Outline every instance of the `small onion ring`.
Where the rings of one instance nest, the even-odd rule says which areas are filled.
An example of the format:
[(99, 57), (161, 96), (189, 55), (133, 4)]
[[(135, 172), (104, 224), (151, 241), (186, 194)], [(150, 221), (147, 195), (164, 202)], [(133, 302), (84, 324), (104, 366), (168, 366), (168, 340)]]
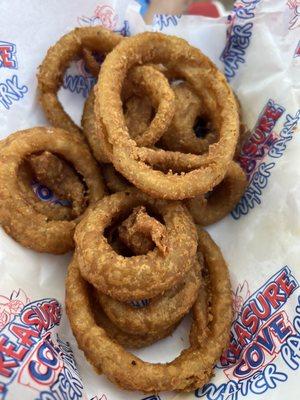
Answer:
[(149, 346), (158, 341), (170, 335), (175, 329), (177, 325), (170, 326), (166, 329), (158, 331), (152, 333), (148, 332), (144, 335), (132, 334), (127, 333), (122, 330), (110, 320), (102, 309), (99, 305), (99, 303), (94, 300), (91, 305), (96, 322), (98, 321), (112, 339), (116, 340), (119, 344), (127, 348), (141, 348)]
[[(232, 92), (223, 74), (217, 70), (213, 63), (197, 49), (192, 47), (182, 39), (153, 32), (146, 32), (122, 41), (107, 57), (102, 65), (98, 83), (95, 88), (96, 94), (95, 110), (96, 124), (103, 123), (106, 129), (109, 141), (113, 146), (113, 163), (116, 169), (141, 190), (156, 198), (175, 199), (191, 198), (208, 192), (222, 180), (233, 157), (238, 137), (238, 130), (239, 126), (237, 106)], [(214, 123), (219, 135), (219, 141), (210, 146), (207, 154), (200, 156), (168, 152), (160, 150), (157, 158), (163, 163), (167, 153), (175, 166), (179, 157), (187, 169), (194, 165), (198, 166), (195, 170), (179, 175), (171, 173), (167, 174), (150, 168), (144, 161), (150, 160), (155, 150), (137, 147), (136, 143), (130, 138), (121, 106), (121, 87), (128, 71), (136, 65), (151, 62), (164, 64), (175, 69), (178, 75), (189, 82), (195, 91), (205, 103), (205, 107), (214, 118)]]
[[(197, 237), (195, 227), (190, 215), (182, 204), (176, 202), (170, 203), (152, 199), (140, 192), (133, 190), (132, 191), (120, 192), (102, 199), (96, 206), (78, 226), (75, 233), (75, 238), (81, 275), (98, 290), (121, 301), (128, 301), (152, 298), (180, 282), (193, 265), (197, 247)], [(162, 255), (157, 248), (145, 255), (127, 258), (117, 254), (109, 244), (104, 235), (104, 230), (114, 221), (125, 213), (140, 205), (146, 205), (162, 216), (166, 225), (168, 245), (167, 255)]]
[[(89, 287), (80, 275), (78, 265), (74, 259), (69, 266), (66, 284), (66, 302), (67, 312), (73, 332), (77, 340), (79, 346), (84, 352), (87, 358), (96, 368), (100, 368), (110, 381), (127, 390), (139, 390), (147, 393), (173, 390), (188, 391), (201, 387), (209, 381), (215, 364), (228, 344), (232, 319), (232, 308), (231, 289), (228, 270), (220, 250), (207, 233), (201, 232), (199, 236), (200, 246), (203, 253), (209, 274), (212, 293), (210, 317), (206, 339), (201, 341), (205, 328), (200, 319), (194, 319), (193, 325), (197, 324), (194, 341), (197, 345), (185, 350), (174, 361), (164, 364), (153, 364), (143, 361), (126, 350), (110, 338), (101, 325), (101, 320), (98, 326), (92, 314), (89, 302)], [(197, 312), (198, 308), (194, 307), (193, 313)]]
[(208, 198), (204, 196), (192, 199), (186, 200), (186, 204), (195, 222), (203, 227), (217, 222), (223, 218), (232, 211), (243, 195), (247, 186), (247, 179), (245, 174), (241, 167), (236, 163), (232, 161), (223, 181), (213, 189)]
[(99, 169), (89, 151), (87, 146), (80, 137), (58, 128), (51, 128), (37, 127), (12, 134), (1, 144), (0, 151), (0, 222), (7, 233), (24, 246), (42, 252), (61, 254), (71, 250), (74, 246), (73, 236), (75, 227), (83, 215), (85, 215), (88, 209), (79, 217), (71, 221), (49, 221), (45, 215), (39, 213), (29, 204), (25, 201), (18, 182), (18, 170), (22, 162), (32, 154), (48, 151), (61, 156), (73, 165), (75, 169), (83, 178), (87, 186), (89, 207), (104, 196), (104, 187)]
[(197, 299), (201, 281), (201, 268), (198, 259), (192, 268), (180, 283), (179, 286), (169, 290), (161, 297), (151, 300), (148, 306), (141, 308), (135, 308), (128, 304), (120, 302), (109, 297), (100, 292), (96, 293), (102, 308), (110, 320), (123, 331), (130, 334), (137, 334), (141, 335), (152, 334), (166, 330), (171, 326), (179, 322), (190, 310)]

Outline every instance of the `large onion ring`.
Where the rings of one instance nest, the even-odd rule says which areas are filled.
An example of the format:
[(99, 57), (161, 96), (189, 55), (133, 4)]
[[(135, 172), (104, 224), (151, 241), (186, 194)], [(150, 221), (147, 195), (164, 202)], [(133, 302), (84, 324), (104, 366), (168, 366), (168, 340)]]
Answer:
[[(197, 49), (192, 47), (182, 39), (157, 33), (147, 32), (122, 41), (106, 58), (102, 66), (98, 83), (95, 88), (96, 94), (95, 112), (97, 126), (103, 123), (107, 132), (109, 141), (113, 146), (113, 163), (117, 170), (136, 186), (153, 197), (171, 199), (179, 199), (190, 198), (208, 192), (222, 180), (233, 157), (238, 137), (238, 130), (239, 126), (237, 106), (232, 92), (223, 74), (217, 70), (213, 63)], [(121, 105), (121, 96), (122, 84), (128, 72), (133, 66), (150, 62), (161, 63), (174, 68), (179, 76), (188, 81), (204, 103), (207, 110), (214, 119), (214, 123), (219, 135), (219, 141), (209, 147), (208, 153), (200, 156), (168, 152), (161, 150), (158, 153), (154, 150), (145, 148), (138, 148), (135, 142), (130, 139)], [(144, 161), (151, 163), (151, 159), (157, 153), (157, 159), (152, 165), (161, 159), (162, 164), (168, 153), (174, 166), (180, 157), (186, 169), (193, 167), (197, 169), (178, 175), (171, 173), (165, 174), (161, 171), (151, 169)]]
[(18, 169), (24, 159), (35, 153), (47, 151), (59, 155), (72, 164), (76, 170), (83, 178), (87, 186), (89, 206), (95, 203), (104, 196), (104, 187), (99, 170), (87, 146), (78, 136), (57, 128), (51, 128), (37, 127), (12, 134), (1, 144), (0, 152), (0, 222), (6, 232), (23, 245), (40, 252), (47, 252), (57, 254), (65, 253), (74, 247), (73, 236), (75, 227), (81, 216), (71, 221), (51, 221), (44, 215), (37, 212), (24, 198), (18, 182)]
[[(184, 351), (172, 362), (165, 364), (153, 364), (145, 362), (128, 352), (122, 347), (112, 340), (101, 326), (101, 320), (98, 326), (93, 316), (89, 301), (89, 288), (81, 276), (76, 260), (73, 260), (69, 267), (66, 285), (66, 306), (72, 329), (79, 346), (93, 365), (101, 369), (108, 379), (127, 390), (138, 390), (146, 392), (173, 391), (171, 390), (190, 391), (202, 386), (208, 382), (212, 374), (213, 368), (228, 343), (232, 318), (232, 306), (230, 280), (226, 264), (219, 249), (207, 233), (201, 232), (200, 240), (209, 274), (212, 293), (211, 304), (211, 319), (208, 325), (208, 331), (206, 340)], [(200, 323), (194, 334), (203, 336), (203, 324)], [(199, 342), (195, 338), (195, 343)]]
[[(194, 263), (197, 246), (197, 237), (195, 227), (190, 215), (182, 204), (176, 202), (170, 203), (152, 199), (140, 192), (134, 190), (132, 191), (120, 192), (102, 199), (96, 206), (78, 226), (75, 233), (75, 239), (81, 273), (85, 279), (100, 291), (121, 301), (139, 300), (154, 297), (177, 284), (191, 268)], [(107, 241), (104, 235), (105, 229), (114, 221), (140, 205), (145, 205), (162, 216), (167, 230), (168, 250), (164, 256), (157, 248), (145, 255), (130, 257), (124, 257), (116, 253)]]

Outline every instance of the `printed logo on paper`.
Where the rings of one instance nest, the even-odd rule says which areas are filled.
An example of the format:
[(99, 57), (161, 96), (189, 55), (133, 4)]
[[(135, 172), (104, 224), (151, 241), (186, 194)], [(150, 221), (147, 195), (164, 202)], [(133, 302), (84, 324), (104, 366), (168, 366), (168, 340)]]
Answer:
[(100, 25), (110, 30), (114, 30), (116, 28), (118, 21), (118, 15), (113, 8), (109, 5), (103, 5), (101, 6), (97, 6), (95, 10), (94, 9), (94, 14), (90, 17), (84, 16), (78, 17), (78, 22), (80, 26), (93, 26)]
[(235, 76), (240, 64), (245, 63), (246, 57), (246, 51), (250, 44), (252, 33), (253, 23), (251, 21), (255, 16), (255, 10), (257, 6), (262, 0), (242, 0), (234, 2), (234, 7), (232, 12), (228, 17), (227, 40), (226, 45), (219, 59), (224, 62), (226, 79), (230, 81)]
[(154, 16), (153, 23), (153, 27), (155, 31), (162, 31), (170, 26), (177, 26), (182, 17), (182, 15), (175, 15), (159, 14), (155, 14)]
[(216, 367), (226, 376), (226, 382), (218, 386), (211, 382), (195, 392), (195, 398), (205, 397), (210, 400), (238, 400), (249, 394), (260, 395), (288, 380), (288, 376), (291, 371), (299, 369), (300, 365), (300, 295), (295, 296), (299, 291), (299, 284), (289, 267), (285, 266), (275, 274), (253, 294), (249, 296), (249, 286), (247, 282), (239, 285), (234, 295), (235, 301), (235, 319), (232, 325), (229, 346), (221, 358), (219, 363)]
[(83, 386), (78, 372), (70, 345), (61, 340), (55, 330), (61, 321), (61, 306), (57, 300), (52, 298), (46, 298), (35, 301), (31, 301), (21, 289), (13, 292), (9, 297), (0, 296), (0, 318), (1, 322), (0, 335), (0, 400), (11, 398), (18, 392), (25, 391), (32, 394), (32, 398), (36, 400), (64, 399), (81, 400)]
[(289, 21), (289, 30), (293, 30), (299, 28), (300, 26), (300, 1), (298, 0), (288, 0), (287, 3), (288, 6), (291, 11), (291, 15)]
[(266, 187), (277, 159), (283, 156), (288, 142), (292, 140), (300, 118), (300, 109), (294, 115), (287, 113), (284, 122), (283, 127), (279, 134), (274, 131), (276, 125), (285, 112), (285, 108), (275, 102), (274, 100), (270, 99), (265, 106), (261, 113), (250, 137), (243, 145), (238, 161), (245, 172), (249, 181), (249, 185), (240, 201), (230, 215), (236, 220), (245, 215), (257, 205), (261, 205), (261, 199), (263, 191)]
[[(118, 15), (110, 5), (100, 5), (95, 8), (93, 15), (91, 17), (83, 16), (78, 17), (77, 19), (79, 26), (95, 26), (100, 25), (123, 36), (130, 36), (129, 22), (126, 19), (120, 29), (116, 29), (119, 19)], [(76, 61), (76, 68), (78, 73), (73, 74), (71, 73), (66, 73), (63, 80), (63, 88), (75, 93), (80, 94), (85, 98), (87, 97), (90, 91), (96, 83), (97, 80), (90, 72), (83, 59)], [(93, 52), (93, 55), (100, 66), (105, 58), (103, 55)]]
[(19, 80), (17, 75), (13, 75), (12, 78), (9, 78), (5, 79), (2, 83), (0, 80), (0, 110), (3, 109), (10, 110), (14, 103), (24, 98), (24, 96), (28, 91), (28, 87), (19, 83)]
[(17, 69), (18, 67), (17, 59), (16, 54), (17, 53), (16, 46), (15, 44), (3, 41), (0, 41), (0, 68)]
[(294, 58), (300, 57), (300, 39), (297, 45), (296, 49), (294, 53)]
[(103, 394), (103, 395), (99, 397), (99, 396), (92, 397), (90, 400), (109, 400), (105, 394)]

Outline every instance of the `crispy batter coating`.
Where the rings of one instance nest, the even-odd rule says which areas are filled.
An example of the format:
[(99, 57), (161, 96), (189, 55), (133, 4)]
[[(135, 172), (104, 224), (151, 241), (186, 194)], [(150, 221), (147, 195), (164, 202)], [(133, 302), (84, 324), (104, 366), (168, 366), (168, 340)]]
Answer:
[(195, 222), (203, 227), (219, 221), (232, 211), (243, 195), (247, 186), (247, 179), (245, 174), (241, 167), (236, 162), (231, 162), (231, 163), (225, 177), (222, 182), (213, 189), (211, 193), (209, 193), (207, 197), (203, 196), (185, 201), (186, 204)]
[(142, 308), (135, 308), (129, 304), (120, 302), (98, 292), (98, 299), (104, 311), (112, 322), (123, 331), (130, 334), (151, 335), (165, 330), (177, 323), (188, 313), (197, 299), (201, 282), (201, 267), (197, 259), (194, 265), (177, 287), (171, 289), (162, 296), (151, 300), (149, 305)]
[[(89, 287), (81, 276), (76, 258), (70, 263), (66, 284), (66, 306), (72, 329), (79, 346), (93, 365), (103, 371), (107, 378), (122, 388), (129, 390), (139, 390), (145, 392), (176, 391), (191, 391), (204, 385), (209, 381), (215, 364), (228, 344), (232, 317), (232, 309), (231, 290), (228, 269), (219, 249), (207, 233), (201, 232), (199, 236), (199, 244), (203, 254), (208, 271), (212, 295), (210, 309), (211, 316), (207, 320), (209, 325), (205, 328), (197, 313), (199, 309), (197, 300), (193, 309), (194, 315), (194, 345), (182, 352), (174, 361), (164, 364), (154, 364), (143, 361), (127, 351), (121, 346), (110, 338), (101, 324), (101, 319), (96, 324), (89, 302)], [(202, 290), (198, 296), (201, 298)]]
[(81, 215), (86, 207), (85, 194), (85, 188), (79, 177), (73, 169), (64, 160), (49, 152), (46, 151), (40, 154), (32, 155), (29, 159), (29, 163), (37, 180), (52, 190), (59, 198), (70, 201), (72, 205), (73, 216), (75, 218)]
[(102, 167), (103, 177), (106, 185), (111, 194), (122, 191), (126, 191), (127, 189), (132, 188), (132, 186), (121, 174), (116, 171), (112, 164), (103, 164)]
[(92, 308), (96, 323), (100, 322), (99, 323), (105, 330), (110, 337), (115, 340), (121, 345), (127, 348), (141, 348), (149, 346), (154, 343), (170, 335), (175, 329), (177, 325), (170, 326), (163, 330), (163, 329), (157, 331), (152, 333), (150, 332), (140, 335), (136, 333), (131, 334), (123, 331), (115, 324), (110, 320), (100, 306), (98, 301), (92, 300), (91, 307)]
[(170, 127), (162, 137), (162, 143), (166, 149), (185, 153), (202, 154), (208, 151), (210, 145), (218, 140), (217, 134), (214, 130), (211, 121), (206, 121), (206, 126), (201, 129), (205, 134), (199, 137), (196, 135), (198, 127), (197, 124), (201, 118), (204, 122), (207, 118), (205, 106), (201, 100), (192, 89), (190, 85), (185, 81), (173, 86), (173, 88), (175, 95), (175, 103), (176, 105), (175, 114)]
[[(175, 110), (175, 96), (167, 80), (162, 73), (150, 66), (142, 66), (134, 69), (130, 72), (123, 88), (123, 98), (129, 98), (133, 94), (139, 95), (146, 94), (157, 111), (153, 119), (144, 131), (139, 130), (139, 134), (132, 133), (137, 145), (147, 146), (151, 146), (158, 141), (169, 126), (173, 117)], [(95, 157), (99, 162), (106, 163), (111, 162), (112, 158), (112, 147), (108, 140), (105, 127), (101, 123), (95, 126), (94, 105), (95, 98), (94, 91), (91, 91), (85, 105), (82, 120), (83, 132), (91, 147)], [(143, 117), (144, 115), (144, 107), (141, 111)], [(150, 117), (146, 115), (147, 120)]]
[[(175, 37), (153, 32), (146, 32), (122, 41), (106, 58), (101, 68), (101, 72), (95, 90), (96, 95), (95, 108), (96, 125), (104, 124), (108, 139), (113, 148), (113, 163), (116, 169), (138, 188), (154, 197), (176, 200), (190, 198), (207, 193), (222, 180), (233, 157), (237, 142), (239, 126), (237, 105), (233, 94), (224, 76), (206, 56), (183, 40)], [(122, 83), (127, 73), (132, 67), (147, 63), (154, 63), (163, 64), (175, 70), (178, 76), (187, 81), (202, 101), (209, 117), (213, 122), (219, 138), (218, 142), (209, 146), (208, 152), (202, 155), (185, 154), (136, 146), (136, 141), (131, 140), (125, 124), (123, 112), (120, 106), (121, 100)], [(171, 170), (167, 174), (150, 166), (167, 163)], [(171, 171), (181, 166), (185, 169), (179, 175)]]
[(134, 139), (140, 137), (147, 129), (151, 122), (153, 109), (149, 98), (136, 95), (133, 95), (126, 100), (125, 107), (125, 119), (130, 135)]
[[(153, 298), (180, 282), (193, 265), (197, 247), (197, 238), (195, 226), (190, 215), (182, 204), (175, 202), (170, 203), (152, 199), (140, 192), (133, 190), (124, 192), (120, 192), (102, 199), (96, 206), (81, 222), (76, 229), (75, 238), (81, 273), (85, 279), (100, 291), (121, 301), (127, 301)], [(111, 224), (130, 212), (134, 208), (141, 205), (145, 205), (160, 215), (163, 219), (167, 232), (168, 250), (165, 256), (156, 248), (145, 255), (130, 257), (124, 257), (114, 251), (105, 237), (105, 231)]]
[(0, 147), (0, 222), (7, 233), (24, 246), (40, 252), (47, 252), (57, 254), (65, 253), (74, 247), (73, 235), (76, 225), (89, 208), (79, 217), (71, 221), (66, 220), (60, 221), (51, 220), (46, 216), (36, 211), (34, 207), (24, 200), (24, 194), (19, 187), (18, 170), (23, 161), (32, 155), (46, 151), (56, 154), (72, 164), (85, 181), (87, 187), (89, 207), (91, 206), (104, 196), (104, 187), (99, 169), (89, 151), (88, 147), (78, 136), (57, 128), (36, 127), (15, 133), (9, 136)]
[(58, 204), (51, 202), (46, 201), (46, 202), (40, 200), (33, 188), (34, 188), (33, 184), (36, 182), (36, 178), (27, 160), (20, 165), (18, 172), (18, 182), (20, 189), (20, 193), (22, 194), (24, 202), (30, 204), (37, 212), (46, 216), (50, 220), (71, 220), (75, 218), (72, 208), (66, 205)]
[(165, 256), (168, 250), (167, 232), (166, 227), (153, 217), (148, 214), (144, 206), (141, 206), (134, 209), (131, 215), (119, 226), (118, 230), (120, 239), (132, 250), (135, 255), (142, 255), (147, 253), (153, 249), (153, 243)]
[(107, 54), (123, 39), (122, 36), (116, 34), (100, 26), (88, 27), (76, 28), (60, 38), (56, 44), (48, 49), (46, 56), (39, 69), (38, 76), (38, 87), (40, 95), (40, 101), (47, 118), (53, 126), (62, 128), (70, 132), (80, 133), (81, 129), (74, 123), (69, 115), (65, 111), (57, 96), (58, 91), (61, 86), (65, 72), (71, 61), (82, 55), (83, 49), (96, 50), (103, 54)]

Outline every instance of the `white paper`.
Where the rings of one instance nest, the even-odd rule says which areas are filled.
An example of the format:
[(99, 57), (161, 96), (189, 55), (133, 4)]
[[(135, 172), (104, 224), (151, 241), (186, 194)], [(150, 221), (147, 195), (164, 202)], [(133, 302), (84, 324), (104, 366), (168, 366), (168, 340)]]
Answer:
[[(300, 139), (295, 128), (299, 119), (300, 5), (298, 0), (243, 0), (237, 3), (230, 21), (225, 17), (217, 19), (186, 16), (157, 16), (152, 27), (146, 26), (139, 14), (139, 6), (131, 0), (79, 1), (1, 0), (0, 9), (0, 139), (17, 130), (47, 124), (37, 100), (36, 85), (36, 72), (48, 49), (64, 34), (76, 26), (102, 24), (111, 29), (128, 29), (131, 35), (147, 30), (155, 30), (183, 37), (210, 57), (226, 74), (242, 105), (244, 121), (252, 132), (250, 145), (244, 148), (240, 160), (248, 171), (249, 185), (245, 196), (231, 215), (208, 229), (221, 248), (230, 268), (236, 319), (233, 325), (231, 343), (238, 355), (228, 354), (233, 364), (217, 365), (215, 377), (204, 389), (188, 394), (163, 393), (151, 396), (119, 390), (104, 377), (96, 375), (79, 350), (70, 330), (64, 308), (64, 279), (70, 255), (54, 256), (39, 254), (23, 248), (0, 230), (0, 399), (45, 400), (54, 399), (135, 400), (204, 399), (217, 400), (264, 399), (298, 399), (300, 395), (299, 379), (300, 363), (300, 199)], [(61, 100), (76, 122), (80, 121), (85, 95), (93, 82), (83, 69), (80, 61), (76, 61), (66, 73), (65, 88), (60, 93)], [(136, 353), (148, 361), (169, 361), (188, 345), (188, 327), (190, 321), (186, 318), (171, 337)], [(33, 330), (32, 336), (22, 345), (13, 332), (16, 325), (24, 325), (24, 319), (36, 323), (26, 327)], [(265, 316), (257, 318), (252, 310), (264, 304)], [(7, 356), (9, 343), (13, 345), (14, 357)], [(42, 325), (36, 322), (41, 311), (45, 317)]]

